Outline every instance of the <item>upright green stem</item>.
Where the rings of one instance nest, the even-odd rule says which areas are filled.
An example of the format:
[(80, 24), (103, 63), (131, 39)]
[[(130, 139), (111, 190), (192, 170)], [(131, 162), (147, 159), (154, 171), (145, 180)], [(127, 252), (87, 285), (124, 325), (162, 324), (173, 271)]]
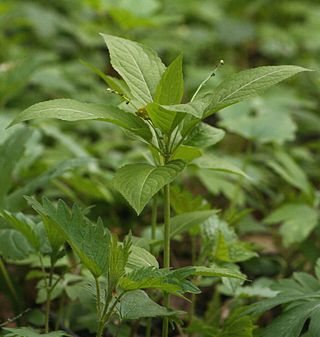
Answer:
[(96, 300), (96, 304), (97, 314), (99, 321), (101, 318), (101, 302), (100, 285), (97, 277), (95, 277), (96, 293), (97, 298)]
[[(46, 282), (46, 289), (47, 295), (45, 307), (45, 333), (49, 333), (49, 322), (50, 318), (51, 302), (51, 294), (54, 288), (53, 284), (53, 280), (54, 264), (51, 258), (50, 263), (51, 263), (50, 267), (49, 278), (48, 282)], [(42, 263), (41, 261), (43, 268), (44, 271), (43, 261)], [(42, 257), (41, 260), (42, 261)]]
[(3, 262), (2, 258), (0, 256), (0, 269), (4, 279), (6, 283), (8, 288), (12, 294), (12, 295), (17, 303), (18, 303), (18, 297), (13, 284), (10, 277), (9, 273), (8, 273), (4, 263)]
[[(151, 238), (152, 242), (154, 242), (156, 238), (157, 222), (157, 209), (158, 203), (157, 196), (156, 194), (153, 198), (152, 212), (151, 217)], [(147, 322), (146, 333), (146, 337), (151, 337), (152, 323), (152, 319), (148, 317)], [(150, 247), (150, 251), (152, 255), (154, 252), (154, 247), (151, 243)]]
[[(170, 218), (170, 184), (167, 184), (164, 188), (164, 268), (170, 268), (170, 233), (171, 229)], [(168, 318), (164, 318), (163, 322), (162, 333), (162, 337), (167, 337), (168, 335), (168, 329), (169, 323)], [(165, 294), (164, 299), (164, 304), (165, 306), (169, 306), (170, 301), (170, 297), (169, 294)]]
[[(157, 195), (155, 195), (153, 199), (152, 211), (151, 220), (151, 238), (152, 242), (156, 239), (157, 221), (157, 208), (158, 204)], [(152, 254), (154, 249), (153, 245), (150, 245), (150, 250)]]
[[(194, 315), (195, 307), (196, 297), (194, 293), (192, 293), (191, 297), (191, 301), (188, 315), (189, 325), (191, 324)], [(191, 236), (191, 245), (192, 261), (192, 265), (195, 265), (196, 261), (196, 238), (195, 236)]]

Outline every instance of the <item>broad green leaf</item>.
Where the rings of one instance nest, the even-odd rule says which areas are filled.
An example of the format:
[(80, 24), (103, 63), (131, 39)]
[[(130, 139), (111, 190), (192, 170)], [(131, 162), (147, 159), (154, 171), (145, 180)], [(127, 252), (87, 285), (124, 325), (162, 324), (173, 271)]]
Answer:
[(160, 81), (165, 68), (159, 57), (151, 49), (136, 42), (113, 36), (104, 34), (101, 34), (109, 50), (112, 67), (118, 72), (128, 85), (133, 96), (144, 106), (153, 101), (153, 96)]
[(186, 145), (188, 145), (202, 148), (206, 148), (211, 146), (217, 143), (224, 138), (225, 132), (221, 129), (216, 128), (211, 126), (208, 124), (204, 123), (200, 123), (199, 125), (194, 128), (184, 143)]
[(10, 126), (14, 125), (21, 122), (35, 119), (54, 118), (68, 121), (91, 120), (100, 120), (112, 123), (130, 131), (135, 134), (147, 140), (152, 138), (151, 132), (148, 126), (144, 123), (142, 119), (131, 113), (123, 111), (115, 107), (108, 105), (85, 103), (70, 99), (56, 99), (35, 104), (23, 111), (11, 122)]
[(292, 157), (283, 151), (276, 151), (273, 154), (274, 160), (267, 161), (267, 164), (278, 174), (291, 185), (299, 189), (308, 195), (312, 195), (313, 191), (312, 187), (309, 181), (307, 176), (303, 170), (294, 160)]
[(290, 203), (282, 206), (273, 212), (266, 218), (264, 220), (265, 223), (270, 224), (282, 223), (280, 230), (284, 245), (287, 247), (295, 243), (301, 242), (307, 238), (313, 229), (317, 226), (319, 218), (318, 211), (306, 204), (298, 203)]
[(282, 66), (267, 66), (250, 69), (231, 75), (220, 84), (215, 90), (211, 102), (207, 108), (204, 117), (207, 117), (213, 113), (222, 109), (223, 108), (239, 102), (248, 99), (261, 93), (266, 89), (300, 72), (309, 71), (308, 69), (297, 66), (287, 65)]
[(11, 186), (12, 177), (12, 173), (18, 161), (23, 155), (27, 141), (31, 135), (32, 131), (26, 128), (22, 128), (15, 131), (0, 147), (0, 187), (0, 206), (3, 206), (4, 199)]
[(130, 291), (138, 289), (143, 289), (152, 288), (162, 290), (169, 293), (179, 296), (186, 292), (195, 293), (199, 293), (199, 289), (190, 282), (186, 278), (191, 275), (194, 270), (192, 267), (187, 267), (174, 270), (163, 269), (159, 269), (152, 267), (146, 267), (144, 268), (136, 269), (122, 278), (121, 278), (119, 285), (122, 289), (126, 291)]
[(196, 165), (199, 169), (208, 171), (208, 170), (212, 171), (223, 172), (238, 175), (248, 179), (250, 179), (245, 172), (244, 173), (241, 169), (229, 162), (224, 159), (220, 158), (216, 158), (212, 155), (206, 154), (200, 158), (196, 159), (192, 164)]
[(121, 167), (116, 173), (113, 180), (114, 186), (125, 198), (139, 215), (143, 209), (151, 198), (164, 186), (172, 182), (183, 169), (185, 165), (183, 161), (175, 160), (163, 166), (158, 166), (158, 167), (143, 163), (137, 164), (131, 164)]
[[(247, 104), (238, 104), (237, 106), (228, 108), (221, 115), (223, 120), (218, 124), (229, 131), (242, 136), (243, 137), (263, 144), (266, 143), (282, 144), (287, 141), (292, 141), (295, 137), (296, 125), (291, 115), (287, 113), (277, 110), (271, 110), (271, 108), (264, 108), (252, 115), (252, 107)], [(265, 105), (268, 102), (267, 99)]]
[(0, 212), (0, 216), (2, 216), (10, 225), (14, 229), (22, 234), (28, 241), (31, 246), (37, 251), (40, 247), (40, 239), (35, 230), (35, 224), (31, 222), (28, 218), (24, 216), (21, 213), (16, 215), (11, 213), (7, 211), (2, 211), (4, 212)]
[(170, 110), (170, 105), (166, 108), (156, 103), (149, 103), (146, 107), (149, 116), (155, 126), (156, 127), (166, 134), (170, 135), (175, 128), (180, 123), (184, 116), (184, 113), (173, 111)]
[(139, 289), (146, 289), (150, 288), (157, 289), (164, 291), (168, 293), (175, 294), (179, 293), (182, 289), (179, 285), (172, 282), (162, 270), (151, 267), (143, 268), (137, 269), (128, 274), (121, 279), (119, 285), (123, 290), (127, 291), (131, 291)]
[(155, 317), (171, 316), (176, 314), (175, 312), (162, 306), (161, 306), (152, 300), (150, 298), (144, 291), (140, 290), (129, 292), (122, 297), (118, 306), (119, 315), (122, 320), (135, 320), (140, 318)]
[(9, 332), (4, 336), (11, 337), (62, 337), (66, 336), (66, 337), (70, 336), (70, 335), (63, 331), (58, 331), (42, 334), (31, 328), (23, 327), (21, 328), (2, 328), (7, 332)]
[(172, 238), (196, 226), (200, 225), (213, 215), (217, 213), (217, 210), (202, 210), (204, 211), (200, 211), (188, 212), (177, 215), (175, 217), (171, 218), (171, 231), (170, 235)]
[(11, 229), (0, 229), (0, 253), (5, 259), (12, 260), (22, 260), (27, 258), (31, 253), (35, 253), (34, 249), (29, 243), (25, 237), (19, 232), (15, 230)]
[(202, 156), (202, 151), (196, 147), (185, 145), (180, 145), (177, 150), (176, 149), (174, 156), (171, 158), (174, 160), (180, 159), (186, 162), (189, 162), (193, 160)]
[(126, 267), (130, 270), (134, 270), (139, 268), (148, 267), (152, 267), (159, 268), (159, 264), (156, 258), (150, 253), (146, 250), (140, 247), (134, 245), (131, 247), (131, 251)]
[(239, 279), (244, 280), (246, 279), (245, 275), (236, 271), (232, 269), (222, 268), (214, 266), (210, 267), (200, 266), (194, 266), (195, 270), (194, 275), (204, 276), (213, 277), (220, 277), (235, 278)]
[(262, 333), (262, 337), (274, 337), (275, 335), (279, 337), (297, 337), (301, 336), (301, 332), (306, 322), (312, 315), (316, 313), (319, 315), (320, 311), (320, 303), (318, 302), (317, 304), (313, 302), (309, 303), (301, 303), (299, 306), (291, 308), (283, 313), (272, 322)]
[(93, 162), (93, 160), (89, 158), (79, 158), (73, 159), (66, 160), (60, 163), (56, 166), (41, 174), (27, 182), (23, 187), (17, 188), (5, 198), (5, 208), (11, 211), (16, 211), (23, 207), (25, 203), (24, 196), (31, 194), (39, 188), (45, 186), (49, 183), (54, 179), (61, 176), (67, 172), (75, 169), (89, 164)]
[(154, 100), (155, 102), (160, 104), (167, 105), (179, 104), (183, 96), (184, 90), (183, 74), (182, 65), (182, 59), (184, 58), (180, 54), (168, 67), (163, 74), (159, 83), (156, 90)]
[(62, 200), (59, 201), (56, 207), (47, 199), (43, 197), (43, 205), (29, 198), (29, 201), (34, 209), (41, 215), (46, 218), (47, 217), (57, 228), (78, 256), (82, 262), (96, 278), (107, 272), (109, 265), (109, 257), (111, 246), (111, 236), (108, 230), (105, 230), (102, 221), (99, 221), (95, 224), (89, 221), (85, 216), (82, 210), (76, 205), (73, 206), (72, 211), (70, 211)]

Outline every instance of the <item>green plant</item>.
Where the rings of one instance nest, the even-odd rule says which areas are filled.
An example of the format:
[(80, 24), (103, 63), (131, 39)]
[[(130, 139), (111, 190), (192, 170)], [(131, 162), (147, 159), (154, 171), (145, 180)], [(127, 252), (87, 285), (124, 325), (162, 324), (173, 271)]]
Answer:
[[(188, 224), (183, 214), (175, 223), (171, 216), (171, 184), (187, 166), (212, 172), (220, 172), (231, 173), (246, 177), (244, 173), (236, 167), (205, 154), (205, 148), (216, 143), (223, 138), (224, 132), (205, 123), (204, 120), (219, 110), (255, 96), (271, 86), (291, 76), (308, 69), (295, 66), (279, 66), (261, 67), (243, 71), (231, 76), (223, 81), (211, 92), (203, 92), (203, 88), (209, 78), (202, 82), (189, 102), (182, 103), (184, 85), (182, 67), (182, 56), (178, 56), (167, 68), (151, 49), (135, 42), (108, 35), (102, 35), (109, 50), (111, 63), (122, 79), (102, 76), (110, 87), (109, 91), (117, 95), (120, 101), (118, 106), (110, 105), (84, 103), (69, 99), (57, 99), (36, 104), (21, 112), (10, 125), (38, 118), (55, 118), (68, 121), (89, 120), (99, 120), (117, 125), (147, 145), (150, 151), (152, 161), (125, 165), (116, 171), (112, 185), (120, 192), (139, 215), (151, 199), (156, 197), (163, 189), (163, 235), (160, 241), (163, 252), (163, 270), (148, 269), (133, 271), (129, 278), (125, 275), (125, 267), (130, 255), (130, 242), (128, 238), (121, 246), (114, 237), (104, 231), (101, 221), (87, 227), (91, 239), (90, 252), (96, 243), (96, 253), (86, 252), (77, 223), (70, 227), (71, 222), (55, 218), (69, 214), (64, 205), (60, 203), (57, 210), (46, 200), (44, 206), (35, 205), (45, 224), (50, 220), (48, 228), (55, 228), (71, 246), (82, 262), (90, 271), (94, 277), (97, 296), (98, 329), (97, 336), (102, 336), (103, 330), (117, 305), (127, 292), (150, 287), (149, 281), (164, 292), (164, 304), (167, 308), (170, 304), (169, 294), (188, 290), (197, 291), (189, 282), (185, 288), (180, 282), (186, 277), (194, 275), (220, 276), (241, 278), (238, 272), (230, 271), (213, 266), (192, 267), (181, 272), (183, 276), (179, 276), (180, 270), (170, 272), (170, 242), (173, 235), (194, 227), (194, 223)], [(100, 282), (97, 278), (107, 274), (105, 301), (101, 303)], [(153, 227), (150, 245), (156, 244), (156, 203), (153, 210)], [(172, 282), (171, 277), (179, 279), (178, 289), (172, 290), (163, 279)], [(168, 336), (168, 314), (163, 319), (162, 337)], [(71, 215), (81, 222), (84, 215), (74, 206)], [(119, 286), (123, 291), (117, 297), (111, 295)], [(121, 264), (116, 266), (114, 262), (115, 257), (121, 258)], [(200, 214), (192, 214), (197, 219)], [(101, 251), (109, 253), (103, 255)], [(105, 240), (99, 241), (102, 236)]]

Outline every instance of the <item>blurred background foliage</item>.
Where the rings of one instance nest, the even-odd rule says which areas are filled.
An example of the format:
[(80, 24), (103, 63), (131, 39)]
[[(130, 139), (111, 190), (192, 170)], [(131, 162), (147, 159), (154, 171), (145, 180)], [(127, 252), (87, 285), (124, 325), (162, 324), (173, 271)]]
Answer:
[[(199, 84), (214, 68), (221, 58), (226, 62), (205, 87), (211, 91), (227, 75), (240, 70), (263, 65), (295, 64), (315, 70), (320, 69), (320, 3), (315, 0), (296, 1), (292, 0), (219, 1), (209, 0), (32, 0), (1, 0), (0, 5), (0, 146), (2, 171), (0, 199), (1, 208), (23, 212), (27, 207), (22, 195), (33, 194), (60, 197), (69, 202), (75, 201), (85, 206), (96, 205), (92, 211), (93, 217), (102, 216), (112, 229), (120, 234), (132, 229), (135, 235), (141, 234), (150, 220), (150, 212), (146, 210), (138, 220), (126, 203), (113, 189), (110, 182), (114, 170), (130, 159), (145, 157), (146, 150), (136, 142), (128, 140), (128, 136), (111, 125), (92, 122), (69, 123), (44, 120), (6, 130), (7, 123), (20, 111), (36, 102), (57, 98), (72, 98), (87, 102), (118, 102), (118, 98), (107, 92), (105, 83), (82, 62), (93, 64), (103, 72), (116, 76), (109, 63), (107, 51), (99, 32), (117, 35), (142, 42), (155, 49), (168, 65), (178, 54), (183, 53), (185, 82), (185, 102), (189, 99)], [(174, 188), (173, 208), (176, 212), (201, 209), (207, 204), (222, 210), (220, 220), (214, 224), (220, 234), (215, 250), (215, 258), (224, 262), (239, 263), (251, 279), (289, 276), (296, 269), (312, 272), (320, 247), (319, 213), (320, 149), (320, 76), (307, 74), (295, 77), (269, 91), (262, 97), (223, 110), (212, 117), (208, 122), (227, 131), (224, 139), (209, 151), (216, 159), (235, 165), (247, 173), (249, 180), (240, 176), (202, 170), (190, 171), (181, 178), (179, 186)], [(188, 258), (188, 239), (175, 243), (174, 250), (180, 265)], [(10, 144), (17, 157), (12, 166), (5, 162), (6, 150)], [(0, 252), (5, 255), (6, 233), (0, 231)], [(220, 291), (229, 296), (234, 288), (225, 286)], [(1, 227), (4, 231), (8, 226), (1, 220)]]

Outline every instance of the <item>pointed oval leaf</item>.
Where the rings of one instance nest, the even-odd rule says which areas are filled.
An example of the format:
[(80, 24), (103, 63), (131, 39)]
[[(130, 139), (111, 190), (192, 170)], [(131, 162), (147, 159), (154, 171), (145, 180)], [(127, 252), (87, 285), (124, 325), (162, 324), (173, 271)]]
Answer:
[(155, 126), (156, 127), (166, 134), (171, 134), (172, 132), (180, 122), (181, 122), (185, 115), (183, 112), (178, 112), (170, 110), (170, 106), (164, 107), (156, 103), (149, 103), (146, 107), (149, 116)]
[(125, 198), (139, 215), (143, 209), (151, 198), (155, 194), (163, 187), (173, 181), (183, 169), (185, 165), (184, 161), (177, 160), (168, 163), (164, 166), (160, 166), (158, 167), (143, 163), (134, 164), (130, 164), (120, 168), (116, 173), (113, 180), (114, 186)]
[(278, 83), (298, 73), (305, 71), (311, 71), (309, 70), (298, 66), (288, 65), (281, 66), (267, 66), (259, 67), (243, 71), (232, 75), (225, 79), (215, 90), (211, 102), (206, 110), (204, 117), (207, 117), (218, 110), (247, 99), (259, 94), (269, 87)]
[(153, 95), (165, 69), (164, 65), (153, 50), (136, 42), (113, 36), (104, 34), (101, 34), (109, 50), (112, 67), (118, 72), (128, 85), (133, 96), (144, 106), (148, 103), (153, 101)]
[(35, 119), (54, 118), (68, 121), (91, 120), (102, 120), (120, 126), (145, 139), (151, 139), (152, 135), (149, 128), (143, 120), (131, 113), (123, 111), (115, 107), (108, 105), (85, 103), (70, 99), (56, 99), (54, 100), (46, 101), (35, 104), (23, 111), (11, 122), (10, 126), (14, 125), (21, 122)]
[(156, 90), (154, 101), (157, 103), (166, 105), (179, 104), (183, 96), (184, 88), (183, 76), (182, 67), (182, 55), (179, 55), (168, 67), (163, 74), (159, 83)]

